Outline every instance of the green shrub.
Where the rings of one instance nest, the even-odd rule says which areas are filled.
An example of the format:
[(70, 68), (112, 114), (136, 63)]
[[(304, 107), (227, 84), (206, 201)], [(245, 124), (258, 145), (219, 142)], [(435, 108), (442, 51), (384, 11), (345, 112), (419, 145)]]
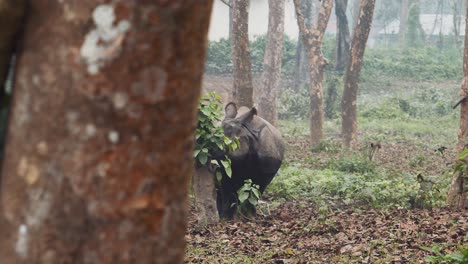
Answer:
[(359, 153), (359, 154), (352, 153), (352, 154), (343, 155), (337, 159), (332, 159), (329, 163), (328, 167), (331, 169), (344, 172), (365, 174), (366, 173), (371, 173), (375, 171), (375, 164), (371, 161), (365, 156)]
[[(223, 168), (229, 178), (232, 174), (231, 165), (231, 160), (225, 155), (223, 160), (215, 160), (213, 157), (215, 152), (231, 152), (239, 147), (239, 140), (231, 140), (230, 138), (226, 137), (221, 127), (215, 125), (216, 123), (221, 121), (221, 97), (214, 92), (212, 92), (201, 98), (198, 108), (198, 121), (195, 135), (196, 141), (193, 156), (195, 159), (197, 166), (204, 166), (210, 163), (213, 163), (219, 167)], [(222, 175), (221, 173), (217, 173), (218, 181)]]
[(333, 141), (329, 139), (324, 139), (326, 140), (322, 140), (318, 145), (313, 148), (312, 147), (312, 152), (322, 152), (337, 153), (340, 151), (341, 147), (340, 143), (336, 141)]
[(278, 101), (278, 119), (307, 119), (309, 115), (310, 110), (310, 100), (309, 89), (306, 85), (299, 90), (300, 91), (295, 91), (291, 89), (287, 89), (283, 90), (280, 97)]
[(244, 181), (244, 185), (237, 191), (237, 194), (239, 205), (238, 209), (241, 214), (248, 216), (254, 215), (255, 209), (261, 197), (260, 189), (259, 185), (253, 183), (251, 179), (248, 179)]
[(330, 169), (314, 170), (290, 165), (282, 168), (267, 189), (266, 194), (276, 198), (291, 199), (301, 198), (310, 199), (317, 204), (360, 206), (380, 208), (399, 207), (410, 207), (414, 206), (414, 201), (423, 199), (425, 203), (426, 207), (439, 206), (445, 204), (446, 193), (450, 180), (450, 175), (444, 175), (441, 177), (437, 177), (438, 181), (435, 181), (430, 192), (422, 193), (420, 184), (414, 175), (404, 173), (396, 175), (392, 175), (382, 172), (351, 173), (337, 170)]
[[(205, 72), (212, 74), (225, 74), (232, 73), (232, 47), (230, 39), (221, 39), (217, 41), (210, 41), (208, 44), (207, 55), (205, 67)], [(252, 66), (252, 71), (258, 73), (263, 71), (263, 61), (265, 50), (265, 46), (266, 40), (265, 35), (260, 35), (250, 40), (250, 50)], [(294, 70), (294, 62), (296, 55), (296, 50), (297, 42), (286, 35), (284, 35), (283, 48), (282, 69), (285, 74), (292, 74)]]
[(398, 49), (400, 48), (374, 48), (366, 50), (363, 67), (362, 78), (365, 80), (373, 78), (380, 78), (383, 76), (391, 76), (407, 80), (437, 80), (458, 79), (462, 79), (462, 59), (463, 57), (459, 51), (455, 49), (442, 51), (432, 47), (420, 47), (416, 48)]
[(441, 247), (437, 245), (433, 245), (431, 248), (427, 247), (419, 247), (422, 249), (429, 252), (434, 254), (436, 256), (430, 256), (425, 259), (429, 263), (441, 263), (460, 264), (464, 264), (468, 263), (468, 248), (460, 247), (458, 251), (453, 253), (448, 254), (444, 254), (442, 253), (442, 249)]

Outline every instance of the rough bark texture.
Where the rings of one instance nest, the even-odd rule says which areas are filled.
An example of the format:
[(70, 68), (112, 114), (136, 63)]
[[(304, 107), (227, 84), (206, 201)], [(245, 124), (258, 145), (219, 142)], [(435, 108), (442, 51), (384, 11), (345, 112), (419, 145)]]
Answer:
[(320, 9), (317, 20), (312, 30), (307, 29), (301, 9), (301, 0), (294, 0), (295, 7), (299, 29), (302, 34), (302, 41), (308, 55), (310, 71), (310, 122), (311, 142), (312, 146), (319, 144), (323, 135), (323, 117), (324, 113), (323, 104), (323, 96), (322, 81), (325, 67), (328, 65), (328, 61), (324, 57), (322, 51), (322, 43), (324, 34), (326, 29), (333, 5), (333, 0), (322, 0)]
[(238, 106), (242, 106), (253, 107), (253, 89), (251, 69), (251, 61), (249, 44), (248, 27), (249, 0), (232, 0), (233, 17), (232, 26), (232, 43), (233, 51), (232, 55), (233, 67), (233, 77), (234, 83), (232, 99)]
[(196, 169), (194, 175), (192, 179), (192, 185), (194, 194), (197, 201), (197, 216), (198, 224), (202, 226), (209, 224), (214, 223), (219, 221), (217, 206), (216, 184), (216, 180), (214, 171), (207, 166), (203, 166)]
[(18, 38), (18, 33), (24, 16), (26, 4), (26, 0), (0, 0), (0, 101), (1, 103), (5, 92), (5, 88), (4, 85), (7, 77), (10, 64), (11, 57), (13, 52), (14, 52), (16, 41)]
[(350, 62), (348, 65), (344, 80), (344, 89), (341, 106), (342, 106), (342, 132), (343, 146), (347, 148), (354, 146), (357, 140), (357, 96), (358, 92), (360, 75), (363, 63), (364, 52), (371, 27), (375, 4), (375, 0), (362, 0), (358, 24), (355, 29), (351, 46)]
[(11, 120), (9, 127), (1, 190), (1, 227), (0, 259), (2, 263), (182, 263), (184, 253), (188, 183), (193, 171), (192, 154), (197, 101), (199, 96), (206, 46), (207, 33), (212, 4), (212, 0), (134, 1), (114, 1), (109, 5), (96, 0), (79, 0), (59, 1), (31, 0), (31, 11), (26, 24), (23, 50), (19, 56)]
[[(299, 31), (296, 53), (295, 71), (294, 84), (294, 90), (298, 91), (308, 84), (309, 80), (309, 67), (308, 63), (307, 54), (302, 41), (302, 33)], [(314, 1), (301, 1), (304, 18), (307, 29), (311, 29), (313, 24), (315, 9)]]
[(281, 77), (281, 69), (283, 49), (284, 21), (285, 0), (269, 0), (269, 16), (267, 36), (265, 47), (264, 64), (264, 70), (262, 76), (262, 82), (259, 93), (258, 104), (259, 115), (276, 127), (277, 124), (277, 110), (276, 103), (277, 93), (280, 85)]
[[(449, 190), (447, 202), (450, 207), (458, 209), (468, 209), (468, 182), (466, 172), (458, 172), (453, 175), (452, 182)], [(461, 151), (468, 148), (468, 103), (466, 100), (461, 103), (460, 126), (458, 133), (458, 149), (461, 153)], [(466, 16), (465, 20), (466, 25), (465, 30), (464, 63), (463, 66), (464, 76), (462, 84), (460, 91), (460, 96), (463, 98), (468, 95), (468, 0), (467, 0), (466, 11), (467, 16)]]
[(342, 73), (345, 69), (349, 61), (350, 53), (350, 34), (346, 12), (348, 3), (348, 0), (336, 0), (335, 12), (337, 19), (336, 49), (335, 54), (335, 70)]
[(409, 14), (409, 1), (411, 0), (401, 0), (400, 13), (399, 33), (399, 38), (400, 44), (405, 44), (406, 35), (407, 31), (407, 27)]

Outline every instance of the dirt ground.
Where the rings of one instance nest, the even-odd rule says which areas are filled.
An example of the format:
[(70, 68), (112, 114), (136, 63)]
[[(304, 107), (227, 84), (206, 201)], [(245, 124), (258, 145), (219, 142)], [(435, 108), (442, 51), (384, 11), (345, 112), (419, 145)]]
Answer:
[[(468, 239), (466, 235), (468, 228), (468, 215), (463, 212), (452, 212), (446, 209), (419, 210), (396, 209), (387, 211), (381, 210), (338, 210), (322, 213), (309, 201), (286, 202), (271, 212), (269, 216), (259, 216), (252, 221), (238, 221), (221, 223), (201, 229), (190, 228), (186, 236), (188, 246), (185, 263), (425, 263), (424, 259), (432, 254), (420, 247), (431, 247), (435, 242), (443, 245), (444, 253), (455, 250), (461, 245), (468, 246)], [(194, 218), (191, 218), (190, 227), (195, 226)]]
[[(304, 200), (288, 201), (273, 209), (267, 207), (271, 200), (262, 205), (262, 213), (254, 219), (225, 222), (203, 228), (196, 228), (195, 211), (191, 210), (189, 227), (186, 237), (188, 246), (185, 263), (426, 263), (425, 258), (434, 254), (420, 247), (431, 247), (435, 244), (440, 246), (444, 254), (456, 251), (459, 246), (468, 247), (468, 212), (454, 212), (444, 208), (428, 210), (398, 208), (389, 210), (338, 208), (323, 210), (315, 206), (312, 201)], [(410, 171), (415, 169), (408, 165), (409, 157), (413, 157), (422, 152), (427, 158), (423, 173), (442, 173), (443, 168), (440, 164), (449, 163), (454, 153), (448, 151), (443, 155), (433, 150), (401, 143), (384, 146), (375, 161), (378, 166), (383, 166), (389, 170)], [(308, 139), (304, 137), (285, 138), (289, 147), (287, 155), (289, 162), (306, 160), (310, 152)], [(330, 158), (330, 154), (318, 153), (317, 162), (310, 166), (319, 166)]]

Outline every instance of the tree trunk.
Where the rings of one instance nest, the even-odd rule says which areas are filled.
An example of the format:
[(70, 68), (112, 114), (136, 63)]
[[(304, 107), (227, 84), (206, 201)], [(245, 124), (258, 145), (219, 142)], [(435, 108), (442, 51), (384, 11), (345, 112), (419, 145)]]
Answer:
[(454, 42), (456, 47), (460, 47), (461, 43), (460, 42), (460, 35), (462, 16), (460, 10), (463, 10), (463, 2), (460, 0), (453, 0), (452, 6), (453, 14)]
[(262, 82), (259, 95), (258, 105), (259, 115), (276, 127), (277, 123), (277, 114), (276, 99), (281, 79), (281, 69), (283, 49), (284, 21), (285, 0), (269, 0), (269, 16), (267, 36), (265, 47), (264, 64), (264, 68), (262, 76)]
[(360, 75), (363, 63), (364, 52), (371, 27), (375, 4), (375, 0), (362, 0), (358, 24), (355, 29), (353, 36), (351, 51), (350, 62), (348, 65), (344, 80), (344, 90), (342, 100), (342, 132), (343, 146), (347, 148), (354, 146), (357, 140), (357, 96), (358, 92)]
[(232, 43), (233, 51), (232, 55), (233, 67), (233, 79), (234, 83), (232, 100), (239, 106), (253, 107), (253, 89), (251, 69), (251, 61), (249, 44), (248, 27), (249, 0), (232, 0), (233, 17), (232, 26)]
[(11, 58), (14, 52), (16, 41), (18, 38), (18, 32), (25, 12), (26, 4), (25, 0), (0, 0), (0, 70), (0, 103), (3, 103), (3, 98), (5, 94), (5, 87), (4, 87), (9, 71)]
[(406, 37), (409, 12), (409, 1), (411, 0), (401, 0), (400, 13), (399, 33), (399, 41), (401, 45), (404, 45), (405, 43)]
[(210, 169), (209, 166), (203, 166), (196, 169), (194, 175), (192, 179), (192, 185), (194, 194), (197, 201), (197, 220), (199, 225), (204, 226), (208, 224), (214, 223), (219, 221), (219, 217), (217, 207), (216, 180), (215, 171)]
[(407, 44), (414, 46), (415, 45), (421, 45), (424, 41), (424, 34), (425, 34), (420, 21), (420, 12), (421, 14), (420, 1), (418, 0), (411, 0), (407, 24)]
[(184, 253), (188, 183), (193, 171), (193, 147), (196, 112), (201, 83), (212, 0), (134, 1), (113, 1), (111, 5), (94, 0), (48, 1), (30, 1), (31, 9), (25, 26), (24, 47), (19, 55), (11, 119), (8, 132), (5, 160), (2, 173), (0, 243), (0, 258), (2, 263), (182, 263)]
[[(448, 195), (447, 201), (449, 206), (456, 209), (468, 209), (468, 184), (467, 175), (465, 171), (454, 173)], [(468, 103), (466, 100), (461, 103), (460, 126), (458, 133), (458, 149), (461, 153), (461, 151), (468, 148)], [(465, 34), (464, 61), (463, 68), (464, 76), (462, 84), (460, 91), (460, 96), (463, 98), (468, 96), (468, 0), (467, 0), (466, 11), (467, 17), (466, 21)]]
[(348, 3), (348, 0), (336, 0), (335, 12), (337, 20), (336, 48), (335, 55), (335, 70), (342, 73), (345, 69), (349, 61), (350, 51), (350, 34), (346, 12)]
[[(293, 89), (296, 91), (300, 91), (304, 86), (308, 84), (309, 80), (309, 68), (307, 56), (307, 52), (304, 47), (302, 40), (302, 35), (299, 31), (296, 53), (296, 59), (294, 84)], [(307, 0), (302, 2), (302, 10), (304, 10), (304, 18), (306, 25), (307, 29), (311, 29), (314, 22), (314, 18), (315, 8), (314, 1)]]
[(350, 33), (354, 34), (354, 30), (357, 25), (357, 24), (359, 20), (360, 2), (362, 0), (353, 0), (352, 15), (353, 16), (352, 21), (352, 28), (351, 26), (352, 32)]
[(312, 30), (308, 30), (305, 24), (301, 9), (301, 0), (294, 0), (294, 1), (299, 29), (302, 35), (302, 41), (308, 55), (310, 71), (310, 80), (311, 84), (310, 91), (310, 119), (311, 143), (313, 147), (320, 143), (323, 135), (323, 118), (324, 114), (323, 103), (323, 94), (322, 83), (324, 70), (328, 63), (328, 61), (323, 57), (322, 48), (323, 37), (326, 29), (333, 5), (333, 0), (321, 0), (321, 8), (319, 12), (317, 21)]
[(229, 3), (229, 27), (228, 31), (229, 29), (228, 35), (229, 33), (229, 39), (232, 39), (232, 35), (233, 19), (233, 10), (232, 6), (233, 4), (233, 0), (229, 0), (228, 5)]

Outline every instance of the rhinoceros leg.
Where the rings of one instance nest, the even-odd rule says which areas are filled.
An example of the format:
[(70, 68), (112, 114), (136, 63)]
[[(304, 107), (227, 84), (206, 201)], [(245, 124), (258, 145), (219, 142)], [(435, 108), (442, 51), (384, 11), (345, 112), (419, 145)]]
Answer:
[(277, 173), (282, 163), (282, 160), (271, 158), (262, 158), (260, 162), (261, 166), (260, 168), (260, 172), (258, 177), (256, 180), (256, 184), (260, 185), (260, 189), (261, 193), (263, 193), (267, 186), (270, 184), (274, 177)]
[(235, 206), (237, 203), (237, 196), (234, 184), (232, 180), (226, 180), (224, 178), (218, 191), (217, 200), (217, 205), (218, 209), (219, 217), (223, 219), (229, 220), (233, 219), (235, 214), (236, 214), (237, 206)]

